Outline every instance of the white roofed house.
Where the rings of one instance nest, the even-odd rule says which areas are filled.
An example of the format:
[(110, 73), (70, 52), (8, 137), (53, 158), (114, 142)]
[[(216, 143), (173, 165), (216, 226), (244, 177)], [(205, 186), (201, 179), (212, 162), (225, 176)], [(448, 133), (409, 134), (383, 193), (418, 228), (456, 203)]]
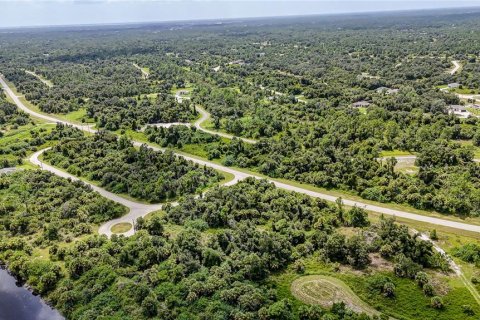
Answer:
[(376, 92), (379, 93), (383, 93), (388, 91), (390, 89), (387, 87), (380, 87), (376, 89)]
[(462, 118), (466, 118), (470, 116), (471, 114), (467, 109), (465, 106), (459, 105), (452, 105), (448, 106), (448, 113), (450, 114), (454, 114)]
[(370, 102), (366, 101), (362, 101), (364, 100), (360, 101), (359, 101), (352, 104), (352, 105), (354, 108), (358, 108), (365, 107), (363, 108), (370, 106)]
[(399, 89), (395, 88), (390, 88), (392, 89), (388, 89), (387, 92), (388, 95), (395, 94), (399, 92)]
[(450, 83), (449, 85), (448, 83), (448, 88), (453, 89), (454, 89), (458, 88), (462, 85), (458, 83)]
[(386, 93), (388, 95), (395, 94), (399, 92), (399, 89), (393, 88), (384, 87), (380, 87), (376, 89), (377, 94), (378, 93)]

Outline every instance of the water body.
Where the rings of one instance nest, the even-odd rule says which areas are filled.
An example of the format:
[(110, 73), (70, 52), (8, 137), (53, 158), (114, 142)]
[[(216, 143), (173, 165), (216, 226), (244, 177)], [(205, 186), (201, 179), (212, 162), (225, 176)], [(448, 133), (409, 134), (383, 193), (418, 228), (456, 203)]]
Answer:
[(64, 318), (55, 310), (50, 307), (38, 296), (33, 295), (28, 289), (17, 283), (16, 279), (12, 276), (4, 269), (0, 267), (0, 320), (63, 320)]

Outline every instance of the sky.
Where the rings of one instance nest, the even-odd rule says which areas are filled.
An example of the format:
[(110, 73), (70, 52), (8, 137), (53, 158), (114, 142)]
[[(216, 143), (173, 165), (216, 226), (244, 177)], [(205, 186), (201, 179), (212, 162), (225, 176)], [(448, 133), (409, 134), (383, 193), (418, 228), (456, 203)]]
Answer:
[(281, 1), (267, 0), (135, 0), (0, 0), (0, 28), (11, 27), (94, 24), (102, 24), (188, 20), (219, 19), (297, 15), (328, 14), (358, 12), (429, 9), (435, 8), (480, 7), (480, 0), (461, 0), (457, 1), (445, 0), (405, 0), (401, 1), (395, 0), (321, 0), (297, 1), (285, 0)]

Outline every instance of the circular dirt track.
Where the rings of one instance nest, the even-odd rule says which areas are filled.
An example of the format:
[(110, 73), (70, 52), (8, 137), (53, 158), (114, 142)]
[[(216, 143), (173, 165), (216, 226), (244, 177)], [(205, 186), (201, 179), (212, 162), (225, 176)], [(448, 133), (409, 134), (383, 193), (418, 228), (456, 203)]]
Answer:
[(380, 313), (372, 308), (358, 297), (345, 283), (338, 279), (329, 276), (317, 275), (311, 275), (298, 278), (292, 283), (291, 288), (292, 294), (301, 301), (307, 304), (315, 304), (327, 308), (331, 307), (336, 302), (344, 302), (347, 306), (349, 308), (356, 312), (363, 312), (369, 315), (379, 315)]

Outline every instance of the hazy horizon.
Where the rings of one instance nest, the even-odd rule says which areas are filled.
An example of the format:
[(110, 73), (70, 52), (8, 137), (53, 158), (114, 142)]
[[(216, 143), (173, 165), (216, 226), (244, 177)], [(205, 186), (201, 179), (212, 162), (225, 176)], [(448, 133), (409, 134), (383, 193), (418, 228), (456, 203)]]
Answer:
[(479, 1), (382, 1), (378, 0), (364, 1), (360, 0), (334, 1), (313, 0), (307, 1), (258, 1), (248, 0), (240, 1), (218, 0), (213, 1), (175, 0), (168, 1), (160, 0), (143, 0), (139, 1), (117, 0), (58, 0), (42, 1), (26, 0), (20, 1), (0, 0), (0, 9), (3, 13), (0, 22), (0, 28), (55, 26), (135, 23), (222, 19), (308, 15), (354, 13), (435, 9), (463, 8), (480, 6)]

